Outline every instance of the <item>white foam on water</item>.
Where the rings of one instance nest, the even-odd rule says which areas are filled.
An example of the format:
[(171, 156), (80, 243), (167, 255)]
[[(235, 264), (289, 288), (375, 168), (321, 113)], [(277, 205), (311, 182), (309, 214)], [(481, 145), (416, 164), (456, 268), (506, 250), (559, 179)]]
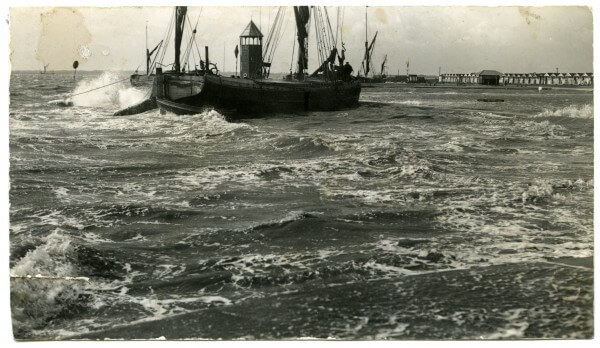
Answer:
[(403, 101), (386, 101), (386, 103), (395, 104), (405, 105), (410, 106), (419, 106), (423, 104), (423, 101), (421, 100), (407, 100)]
[[(70, 238), (58, 229), (42, 239), (43, 243), (29, 252), (16, 263), (10, 270), (10, 275), (18, 277), (11, 279), (11, 306), (13, 310), (13, 322), (16, 328), (29, 328), (44, 324), (46, 319), (58, 314), (73, 303), (77, 303), (80, 295), (89, 290), (89, 282), (78, 278), (77, 267), (72, 263), (73, 255), (75, 251)], [(26, 276), (34, 276), (30, 278)]]
[[(437, 224), (461, 233), (446, 235), (436, 239), (436, 243), (444, 255), (453, 255), (455, 259), (450, 266), (459, 268), (488, 265), (506, 264), (518, 262), (545, 262), (547, 258), (574, 257), (588, 257), (593, 255), (593, 227), (590, 212), (577, 210), (575, 214), (569, 205), (579, 198), (578, 192), (587, 191), (586, 196), (592, 193), (593, 182), (582, 180), (569, 180), (561, 181), (537, 180), (527, 185), (515, 184), (511, 188), (495, 189), (493, 194), (486, 194), (483, 190), (482, 195), (460, 199), (452, 198), (445, 204), (448, 208), (442, 209), (443, 213), (435, 217)], [(545, 224), (562, 227), (559, 229), (546, 229)], [(573, 240), (573, 232), (578, 235), (577, 242)]]
[[(66, 99), (63, 99), (51, 100), (47, 102), (49, 104), (58, 106), (65, 107), (73, 106), (74, 104), (70, 97)], [(33, 105), (31, 106), (35, 106), (37, 105)]]
[(109, 239), (104, 238), (95, 233), (91, 232), (88, 231), (83, 234), (83, 236), (87, 242), (96, 243), (114, 243), (114, 241)]
[(123, 108), (137, 104), (144, 100), (149, 96), (149, 92), (141, 90), (134, 87), (130, 87), (128, 88), (118, 90), (118, 96), (119, 108)]
[(53, 189), (54, 192), (57, 197), (63, 197), (68, 195), (69, 190), (66, 188), (62, 187), (58, 187)]
[(463, 152), (463, 148), (460, 142), (456, 140), (451, 140), (451, 141), (441, 144), (433, 146), (432, 149), (437, 151), (450, 152)]
[(41, 225), (45, 225), (56, 226), (57, 228), (61, 228), (67, 226), (77, 228), (78, 230), (82, 230), (87, 226), (82, 220), (75, 217), (65, 215), (63, 211), (59, 210), (54, 210), (50, 211), (41, 211), (34, 214), (33, 217), (38, 218)]
[(201, 301), (205, 303), (212, 304), (214, 303), (226, 305), (230, 305), (234, 302), (222, 296), (203, 296), (198, 298)]
[(529, 323), (523, 320), (519, 320), (521, 313), (526, 310), (523, 308), (517, 308), (515, 309), (510, 309), (503, 313), (503, 317), (509, 323), (506, 326), (493, 333), (482, 336), (486, 339), (492, 340), (505, 339), (507, 338), (512, 339), (518, 339), (524, 337), (525, 330), (529, 327)]
[(378, 191), (380, 190), (349, 190), (341, 194), (343, 195), (347, 195), (355, 197), (360, 199), (366, 203), (376, 203), (391, 202), (395, 201), (393, 194), (393, 191), (384, 190)]
[(551, 123), (546, 120), (541, 122), (526, 121), (519, 127), (523, 130), (530, 136), (540, 136), (557, 139), (560, 138), (564, 138), (566, 130), (563, 126)]
[(170, 279), (175, 277), (181, 274), (185, 271), (186, 267), (185, 265), (165, 264), (160, 264), (155, 266), (156, 268), (153, 273), (152, 276), (157, 279)]
[(200, 188), (204, 190), (214, 190), (220, 185), (226, 182), (234, 182), (238, 184), (244, 184), (253, 185), (257, 187), (265, 183), (253, 172), (248, 172), (246, 168), (242, 168), (231, 166), (227, 167), (223, 167), (203, 168), (192, 171), (176, 173), (171, 182), (179, 187)]
[(133, 87), (127, 86), (128, 82), (126, 81), (115, 83), (123, 78), (113, 72), (103, 72), (100, 76), (90, 79), (84, 79), (78, 82), (76, 87), (72, 93), (73, 97), (71, 99), (75, 106), (94, 107), (102, 107), (121, 108), (133, 105), (144, 100), (148, 92)]
[(378, 333), (374, 337), (374, 339), (378, 340), (394, 338), (401, 336), (405, 333), (408, 328), (409, 328), (410, 324), (406, 323), (398, 323), (395, 315), (393, 315), (388, 318), (388, 324), (395, 325), (393, 328), (389, 328), (379, 329)]
[(75, 272), (76, 268), (68, 259), (68, 254), (74, 251), (69, 237), (61, 233), (57, 228), (54, 232), (42, 239), (43, 243), (35, 249), (30, 251), (11, 268), (11, 275), (23, 276), (40, 274), (44, 276), (76, 276)]
[[(106, 120), (102, 127), (108, 129), (118, 129), (145, 135), (159, 137), (161, 141), (157, 144), (153, 143), (153, 146), (166, 146), (173, 141), (179, 142), (183, 140), (196, 143), (202, 143), (217, 136), (230, 134), (238, 131), (247, 132), (247, 131), (254, 132), (255, 128), (243, 122), (228, 122), (225, 116), (212, 109), (207, 109), (200, 113), (192, 115), (177, 115), (172, 113), (160, 114), (158, 110), (151, 111), (132, 117), (114, 117)], [(201, 156), (202, 152), (198, 150), (198, 155)]]
[(547, 109), (540, 113), (535, 116), (537, 117), (559, 117), (582, 118), (594, 118), (594, 112), (593, 105), (587, 104), (583, 105), (569, 105), (569, 106), (553, 110)]
[(363, 264), (363, 268), (371, 271), (377, 273), (382, 273), (386, 276), (405, 276), (418, 274), (423, 272), (418, 272), (406, 269), (406, 268), (394, 266), (383, 264), (371, 260)]
[(284, 217), (279, 220), (278, 221), (279, 224), (282, 224), (295, 221), (300, 220), (306, 217), (306, 213), (303, 211), (299, 210), (295, 210), (293, 211), (289, 211)]
[(207, 132), (212, 135), (227, 133), (240, 129), (252, 129), (254, 128), (245, 123), (240, 122), (236, 123), (226, 121), (226, 117), (213, 109), (210, 109), (199, 114), (189, 116), (194, 118), (193, 126), (190, 130), (191, 134), (196, 135), (200, 132)]

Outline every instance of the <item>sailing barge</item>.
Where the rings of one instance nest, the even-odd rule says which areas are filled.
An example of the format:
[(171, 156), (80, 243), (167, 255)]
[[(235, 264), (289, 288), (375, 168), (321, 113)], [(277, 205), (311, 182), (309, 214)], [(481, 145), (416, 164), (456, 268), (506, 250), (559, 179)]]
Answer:
[[(189, 23), (187, 16), (187, 7), (183, 6), (176, 6), (174, 13), (174, 61), (172, 70), (163, 72), (161, 67), (155, 67), (156, 75), (154, 79), (153, 94), (159, 107), (163, 104), (180, 103), (185, 103), (190, 98), (195, 98), (202, 90), (204, 82), (204, 77), (208, 64), (208, 48), (206, 48), (205, 57), (206, 61), (201, 61), (199, 50), (195, 41), (196, 27), (187, 29), (192, 32), (182, 56), (181, 51), (181, 45), (185, 28), (185, 22)], [(196, 66), (190, 67), (189, 62), (190, 55), (194, 55), (196, 51), (200, 67)]]
[[(210, 106), (225, 112), (234, 111), (227, 116), (243, 115), (244, 117), (261, 115), (274, 112), (325, 111), (357, 107), (361, 89), (360, 81), (351, 75), (351, 67), (343, 65), (343, 52), (341, 58), (338, 54), (326, 10), (305, 6), (294, 7), (294, 14), (297, 27), (297, 40), (298, 50), (296, 72), (281, 80), (268, 79), (274, 47), (270, 44), (278, 42), (285, 11), (280, 8), (267, 41), (267, 45), (263, 48), (263, 36), (252, 20), (240, 36), (240, 59), (241, 65), (240, 76), (221, 76), (216, 69), (201, 71), (196, 78), (187, 74), (167, 73), (163, 73), (160, 68), (156, 69), (155, 90), (157, 103), (161, 110), (181, 114), (193, 114), (201, 112)], [(319, 68), (311, 74), (307, 74), (308, 64), (308, 27), (312, 11), (317, 34), (319, 56), (322, 62)], [(176, 31), (176, 64), (178, 64), (178, 37)], [(185, 93), (176, 93), (183, 88), (174, 89), (174, 86), (185, 87)], [(208, 67), (208, 49), (206, 48), (205, 63)], [(339, 65), (334, 64), (338, 58)]]
[[(135, 86), (150, 81), (152, 89), (150, 98), (130, 107), (114, 112), (115, 116), (131, 115), (141, 113), (159, 107), (163, 110), (170, 110), (167, 105), (190, 104), (185, 110), (179, 108), (180, 112), (172, 111), (178, 113), (188, 113), (192, 110), (190, 99), (196, 100), (202, 89), (208, 63), (201, 60), (199, 50), (195, 41), (196, 28), (188, 28), (191, 33), (182, 58), (181, 51), (181, 45), (186, 22), (190, 23), (187, 14), (187, 6), (176, 6), (168, 28), (174, 27), (175, 38), (174, 47), (175, 57), (172, 70), (163, 72), (161, 67), (156, 66), (161, 65), (168, 45), (168, 40), (163, 46), (161, 41), (151, 52), (147, 50), (146, 58), (147, 66), (147, 75), (134, 74), (130, 76), (130, 83)], [(189, 63), (190, 54), (196, 60), (195, 52), (200, 65), (200, 70), (196, 65), (190, 70)], [(152, 54), (157, 51), (151, 64), (150, 61)], [(208, 60), (208, 48), (206, 48), (206, 60)], [(167, 30), (167, 37), (170, 37), (170, 30)], [(156, 75), (151, 74), (152, 69), (156, 71)], [(199, 113), (198, 108), (192, 113)], [(161, 59), (157, 58), (160, 53)]]

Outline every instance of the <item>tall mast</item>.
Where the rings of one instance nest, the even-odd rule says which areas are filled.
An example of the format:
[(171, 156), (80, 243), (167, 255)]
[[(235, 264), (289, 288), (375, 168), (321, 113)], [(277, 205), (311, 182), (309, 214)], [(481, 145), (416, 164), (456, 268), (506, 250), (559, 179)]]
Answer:
[(366, 54), (365, 60), (366, 58), (365, 65), (365, 77), (367, 76), (369, 68), (369, 53), (368, 34), (368, 25), (367, 10), (368, 6), (365, 6), (365, 56)]
[(180, 71), (180, 49), (185, 21), (187, 10), (187, 6), (176, 6), (175, 15), (175, 56), (174, 69), (177, 73)]
[(146, 20), (145, 34), (146, 52), (146, 75), (149, 75), (150, 73), (149, 68), (150, 62), (150, 58), (148, 46), (148, 37), (147, 22)]
[(294, 6), (294, 12), (297, 30), (298, 52), (297, 71), (298, 77), (303, 76), (304, 72), (308, 67), (308, 23), (310, 19), (310, 8), (307, 6)]

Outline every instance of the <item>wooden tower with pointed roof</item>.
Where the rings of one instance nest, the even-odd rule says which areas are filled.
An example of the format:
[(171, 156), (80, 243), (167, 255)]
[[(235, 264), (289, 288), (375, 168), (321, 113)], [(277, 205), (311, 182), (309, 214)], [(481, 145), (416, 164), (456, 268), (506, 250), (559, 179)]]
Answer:
[(250, 22), (240, 36), (240, 73), (243, 78), (260, 78), (262, 75), (263, 62), (262, 51), (262, 43), (263, 35), (252, 20)]

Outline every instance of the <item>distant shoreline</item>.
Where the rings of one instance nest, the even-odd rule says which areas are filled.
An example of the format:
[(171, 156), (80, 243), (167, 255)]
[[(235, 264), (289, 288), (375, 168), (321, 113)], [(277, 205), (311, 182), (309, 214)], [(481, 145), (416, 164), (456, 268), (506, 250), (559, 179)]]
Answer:
[(511, 85), (501, 85), (497, 86), (481, 85), (467, 85), (445, 84), (438, 84), (434, 85), (420, 84), (394, 83), (363, 83), (360, 85), (364, 88), (409, 88), (456, 89), (465, 89), (472, 90), (476, 89), (489, 90), (497, 90), (501, 89), (510, 90), (538, 90), (541, 86), (543, 91), (554, 90), (575, 90), (588, 91), (592, 92), (594, 90), (593, 86), (579, 86), (575, 85), (553, 86), (525, 85), (521, 86)]

